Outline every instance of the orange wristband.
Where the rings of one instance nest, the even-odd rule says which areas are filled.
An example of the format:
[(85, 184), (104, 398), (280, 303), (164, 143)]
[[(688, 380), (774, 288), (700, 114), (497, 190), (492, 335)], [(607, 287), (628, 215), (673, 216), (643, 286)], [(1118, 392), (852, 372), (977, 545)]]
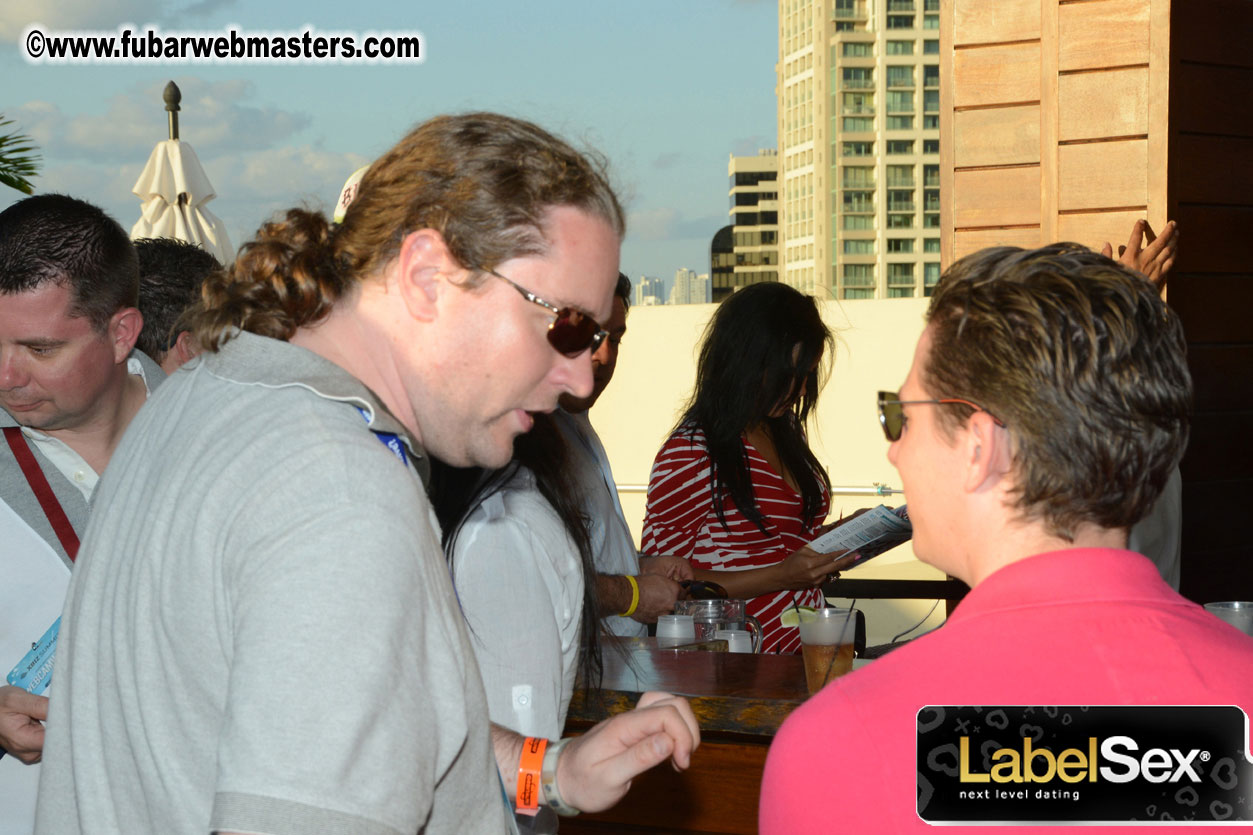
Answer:
[(533, 815), (537, 813), (543, 761), (548, 742), (546, 738), (527, 737), (524, 741), (519, 761), (516, 791), (516, 810), (522, 814)]

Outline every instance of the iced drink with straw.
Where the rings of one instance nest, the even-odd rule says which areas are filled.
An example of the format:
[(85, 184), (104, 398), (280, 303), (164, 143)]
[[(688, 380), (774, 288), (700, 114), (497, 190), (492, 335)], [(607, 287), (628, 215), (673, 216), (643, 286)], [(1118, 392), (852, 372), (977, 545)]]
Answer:
[(817, 692), (832, 679), (851, 671), (854, 652), (855, 618), (853, 608), (828, 607), (815, 610), (800, 612), (799, 624), (803, 658), (808, 688), (811, 695)]

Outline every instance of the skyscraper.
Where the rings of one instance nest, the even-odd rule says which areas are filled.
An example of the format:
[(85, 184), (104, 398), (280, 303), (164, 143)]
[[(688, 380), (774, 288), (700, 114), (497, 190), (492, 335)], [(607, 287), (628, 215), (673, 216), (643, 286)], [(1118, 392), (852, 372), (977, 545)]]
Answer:
[(698, 274), (689, 269), (681, 268), (676, 271), (674, 283), (668, 299), (668, 304), (696, 304), (709, 303), (711, 299), (711, 291), (710, 278), (708, 274)]
[(731, 156), (728, 165), (730, 184), (730, 214), (732, 225), (733, 266), (729, 273), (718, 272), (714, 273), (713, 300), (718, 301), (738, 288), (759, 282), (779, 280), (778, 211), (778, 155), (774, 149), (765, 149), (752, 156)]
[(665, 283), (663, 279), (642, 275), (634, 281), (633, 291), (634, 295), (633, 304), (637, 306), (665, 304)]
[(734, 228), (731, 224), (722, 227), (716, 232), (711, 241), (710, 254), (712, 301), (719, 302), (733, 291), (735, 284)]
[(777, 71), (782, 280), (806, 292), (840, 298), (906, 297), (926, 294), (939, 277), (939, 0), (779, 0), (779, 59)]

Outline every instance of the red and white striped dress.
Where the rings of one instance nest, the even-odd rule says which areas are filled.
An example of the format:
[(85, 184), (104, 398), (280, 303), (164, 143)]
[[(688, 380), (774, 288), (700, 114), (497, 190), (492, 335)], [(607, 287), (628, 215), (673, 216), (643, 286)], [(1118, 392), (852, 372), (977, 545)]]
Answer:
[[(754, 497), (767, 525), (768, 535), (739, 511), (728, 497), (724, 501), (725, 528), (715, 512), (710, 475), (710, 460), (703, 431), (691, 423), (681, 425), (667, 440), (655, 459), (649, 481), (642, 547), (644, 553), (675, 554), (690, 559), (695, 567), (717, 570), (744, 570), (778, 563), (814, 538), (829, 509), (829, 496), (824, 485), (821, 506), (812, 526), (805, 526), (802, 517), (802, 499), (745, 439)], [(779, 591), (750, 599), (747, 609), (763, 626), (763, 652), (796, 653), (800, 647), (799, 630), (779, 625), (779, 613), (793, 605), (793, 591)], [(795, 592), (795, 599), (807, 606), (820, 606), (821, 592), (815, 589)]]

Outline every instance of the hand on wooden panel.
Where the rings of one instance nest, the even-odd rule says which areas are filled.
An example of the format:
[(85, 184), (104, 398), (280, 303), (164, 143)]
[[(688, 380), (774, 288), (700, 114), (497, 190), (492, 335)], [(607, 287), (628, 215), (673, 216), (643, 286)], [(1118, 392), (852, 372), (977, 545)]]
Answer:
[[(1178, 247), (1179, 235), (1177, 224), (1173, 221), (1168, 222), (1160, 235), (1155, 234), (1147, 220), (1137, 220), (1133, 227), (1128, 243), (1119, 247), (1118, 261), (1128, 268), (1136, 270), (1146, 276), (1161, 293), (1165, 290), (1169, 271), (1173, 266)], [(1107, 242), (1102, 249), (1102, 255), (1113, 258), (1113, 247)]]

